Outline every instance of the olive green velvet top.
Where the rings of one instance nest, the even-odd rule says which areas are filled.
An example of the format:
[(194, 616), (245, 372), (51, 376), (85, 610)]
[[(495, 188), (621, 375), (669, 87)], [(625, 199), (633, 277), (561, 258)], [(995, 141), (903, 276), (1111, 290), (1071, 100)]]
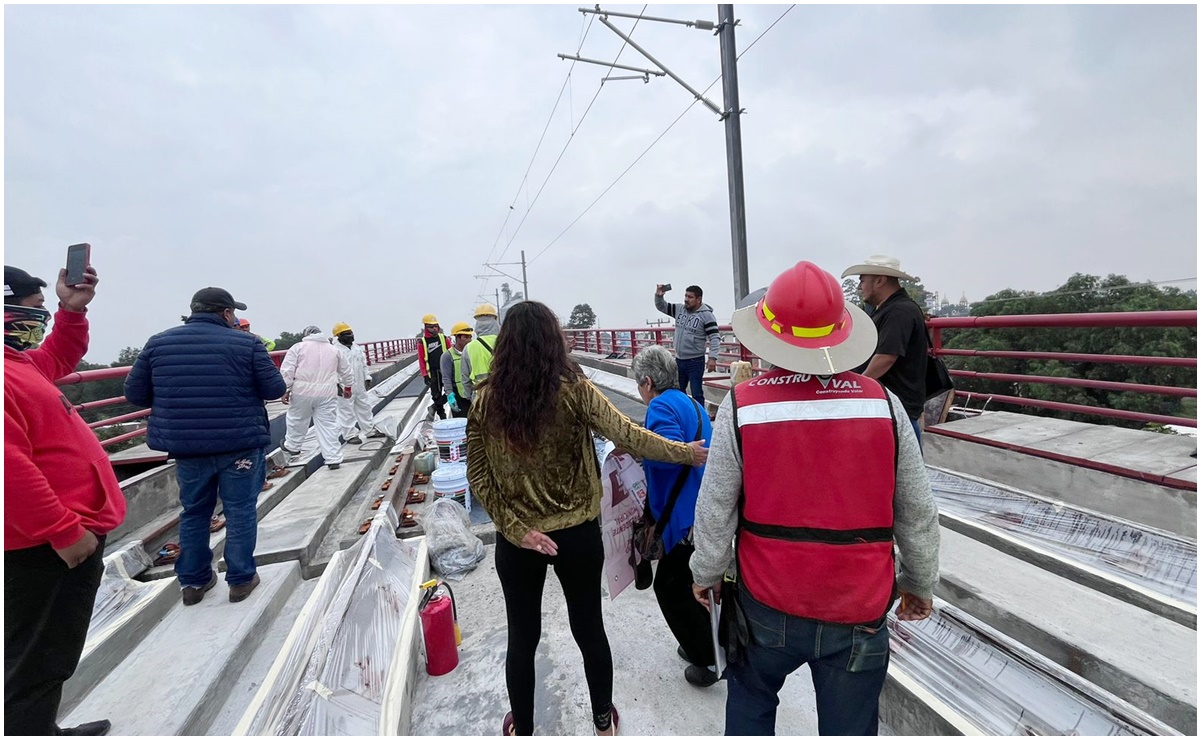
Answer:
[(564, 381), (553, 420), (544, 431), (537, 449), (525, 456), (512, 450), (503, 436), (487, 429), (489, 389), (485, 383), (471, 405), (466, 429), (468, 452), (468, 478), (473, 498), (483, 505), (501, 534), (517, 546), (530, 529), (549, 532), (581, 524), (599, 516), (602, 489), (591, 431), (597, 431), (616, 445), (644, 458), (679, 464), (692, 464), (693, 450), (686, 444), (665, 439), (642, 428), (621, 413), (589, 380), (579, 378)]

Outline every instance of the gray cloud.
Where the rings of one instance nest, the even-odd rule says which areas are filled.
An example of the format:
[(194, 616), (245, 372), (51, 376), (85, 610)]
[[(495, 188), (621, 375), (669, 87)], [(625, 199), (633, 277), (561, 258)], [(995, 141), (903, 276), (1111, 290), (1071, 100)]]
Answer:
[[(581, 124), (603, 69), (578, 64), (524, 188), (519, 184), (569, 64), (554, 55), (575, 50), (586, 22), (572, 6), (11, 6), (5, 11), (5, 261), (48, 276), (61, 264), (67, 243), (90, 240), (103, 283), (93, 313), (92, 361), (104, 361), (175, 322), (196, 288), (221, 284), (247, 303), (254, 328), (268, 334), (348, 320), (363, 340), (411, 336), (428, 310), (448, 324), (468, 317), (480, 286), (478, 274), (516, 191), (515, 211), (492, 257), (502, 252), (575, 125), (575, 137), (503, 259), (539, 254), (689, 103), (690, 95), (670, 81), (608, 83)], [(1077, 271), (1163, 280), (1196, 275), (1196, 10), (1185, 6), (797, 6), (740, 62), (752, 288), (801, 258), (837, 272), (872, 251), (892, 252), (933, 289), (978, 298), (1005, 287), (1049, 290)], [(654, 314), (650, 296), (655, 282), (700, 283), (720, 316), (728, 318), (733, 302), (722, 125), (699, 104), (594, 208), (530, 267), (531, 294), (566, 317), (575, 303), (589, 301), (606, 325), (640, 325)], [(707, 32), (643, 22), (634, 36), (692, 84), (702, 88), (719, 74), (717, 41)], [(746, 48), (787, 6), (739, 6), (739, 48)], [(585, 56), (612, 60), (622, 41), (594, 23), (582, 49)], [(713, 18), (713, 5), (653, 6), (647, 12), (684, 18)], [(623, 63), (645, 63), (628, 48)], [(720, 83), (708, 95), (720, 104)]]

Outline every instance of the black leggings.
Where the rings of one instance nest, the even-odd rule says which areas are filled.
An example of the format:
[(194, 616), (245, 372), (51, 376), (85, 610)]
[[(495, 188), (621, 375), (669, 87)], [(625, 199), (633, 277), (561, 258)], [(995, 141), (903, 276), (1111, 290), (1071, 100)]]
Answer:
[(594, 717), (606, 716), (611, 708), (613, 677), (612, 655), (604, 628), (602, 613), (601, 583), (604, 554), (600, 528), (597, 519), (580, 525), (546, 533), (558, 546), (558, 556), (552, 557), (514, 545), (502, 536), (497, 538), (495, 561), (505, 600), (508, 630), (508, 646), (506, 658), (506, 679), (516, 735), (533, 735), (535, 676), (535, 652), (541, 636), (542, 594), (548, 565), (553, 566), (562, 587), (567, 605), (571, 632), (581, 651)]

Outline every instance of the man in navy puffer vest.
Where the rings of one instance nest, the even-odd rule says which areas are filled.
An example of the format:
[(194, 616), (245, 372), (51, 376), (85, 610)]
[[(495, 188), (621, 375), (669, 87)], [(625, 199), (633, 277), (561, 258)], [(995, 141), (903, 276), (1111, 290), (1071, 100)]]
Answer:
[(237, 330), (236, 310), (247, 310), (224, 289), (209, 287), (194, 294), (186, 323), (153, 336), (147, 342), (125, 381), (125, 396), (133, 404), (150, 407), (148, 446), (175, 457), (182, 511), (180, 521), (180, 554), (175, 566), (184, 605), (195, 605), (218, 581), (212, 566), (209, 525), (219, 495), (223, 504), (227, 528), (225, 551), (230, 602), (243, 601), (260, 582), (253, 557), (257, 536), (256, 498), (264, 480), (265, 449), (271, 440), (264, 401), (281, 398), (287, 387), (262, 343), (255, 336)]

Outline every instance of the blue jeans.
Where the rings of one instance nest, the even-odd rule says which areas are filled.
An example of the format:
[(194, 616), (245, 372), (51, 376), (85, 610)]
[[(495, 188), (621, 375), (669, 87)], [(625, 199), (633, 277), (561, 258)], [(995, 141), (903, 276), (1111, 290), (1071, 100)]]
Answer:
[(224, 555), (227, 565), (227, 583), (232, 586), (250, 582), (256, 573), (254, 554), (257, 537), (257, 499), (265, 479), (265, 452), (261, 448), (233, 453), (175, 460), (182, 512), (180, 519), (180, 555), (175, 564), (175, 571), (181, 587), (204, 587), (213, 577), (209, 527), (219, 495), (222, 502), (226, 523), (226, 540)]
[(745, 661), (727, 670), (728, 688), (725, 735), (774, 735), (779, 691), (789, 675), (805, 664), (809, 664), (815, 690), (820, 735), (878, 735), (879, 701), (889, 662), (889, 639), (886, 616), (879, 624), (854, 626), (819, 622), (790, 616), (758, 603), (743, 588), (739, 600), (746, 615), (750, 638)]
[(922, 432), (920, 427), (920, 423), (919, 419), (911, 419), (911, 421), (916, 437), (920, 450), (922, 439)]
[(680, 390), (685, 391), (691, 384), (691, 396), (704, 407), (705, 402), (702, 383), (706, 365), (705, 358), (701, 357), (686, 359), (676, 359), (680, 386)]

